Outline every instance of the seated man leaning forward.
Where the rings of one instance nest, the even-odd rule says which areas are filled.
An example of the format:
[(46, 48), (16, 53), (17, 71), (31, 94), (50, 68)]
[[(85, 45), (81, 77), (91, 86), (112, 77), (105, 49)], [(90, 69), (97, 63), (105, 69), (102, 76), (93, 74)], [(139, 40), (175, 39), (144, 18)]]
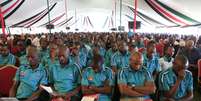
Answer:
[(162, 96), (161, 97), (162, 101), (192, 101), (193, 97), (193, 79), (192, 74), (191, 72), (187, 70), (188, 65), (188, 61), (186, 57), (182, 55), (177, 55), (173, 63), (173, 68), (170, 68), (160, 74), (161, 76), (160, 83), (161, 83), (159, 87), (162, 92)]
[(50, 72), (49, 70), (50, 77), (50, 81), (51, 87), (52, 87), (54, 91), (53, 96), (55, 96), (55, 99), (61, 99), (69, 101), (80, 101), (80, 89), (81, 91), (80, 84), (80, 79), (81, 73), (78, 66), (75, 64), (71, 64), (69, 61), (69, 51), (67, 47), (65, 46), (61, 46), (59, 49), (58, 57), (59, 61), (59, 64), (52, 65)]
[(27, 58), (29, 65), (21, 65), (17, 71), (15, 76), (13, 85), (10, 91), (10, 95), (11, 97), (15, 97), (20, 100), (33, 101), (43, 101), (39, 99), (38, 100), (40, 93), (41, 95), (42, 89), (38, 86), (42, 85), (46, 85), (48, 83), (47, 78), (47, 73), (44, 67), (40, 64), (39, 63), (39, 56), (36, 47), (32, 46), (28, 49)]
[(144, 101), (144, 100), (148, 101), (152, 101), (149, 95), (155, 92), (155, 87), (153, 78), (149, 72), (142, 66), (142, 57), (141, 53), (137, 52), (133, 52), (135, 53), (132, 53), (130, 59), (130, 63), (129, 68), (123, 68), (119, 71), (118, 76), (118, 85), (121, 93), (121, 97), (120, 101)]
[(91, 67), (86, 68), (83, 72), (82, 80), (81, 85), (82, 83), (82, 90), (83, 94), (87, 96), (95, 95), (97, 96), (93, 98), (96, 99), (98, 100), (96, 101), (111, 101), (111, 98), (112, 88), (114, 85), (114, 75), (113, 70), (103, 65), (102, 58), (100, 54), (95, 54), (94, 52), (93, 56), (93, 59)]

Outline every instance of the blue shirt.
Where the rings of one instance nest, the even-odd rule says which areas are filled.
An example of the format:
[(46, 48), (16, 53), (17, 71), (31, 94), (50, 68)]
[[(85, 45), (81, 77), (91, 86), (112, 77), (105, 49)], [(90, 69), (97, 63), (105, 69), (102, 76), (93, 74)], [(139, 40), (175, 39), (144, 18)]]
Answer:
[(28, 65), (24, 65), (20, 66), (16, 73), (14, 80), (19, 81), (20, 83), (18, 88), (17, 91), (16, 97), (19, 98), (27, 98), (31, 96), (35, 91), (37, 91), (38, 88), (40, 84), (45, 85), (48, 83), (47, 78), (47, 73), (44, 67), (40, 64), (39, 64), (38, 68), (34, 69), (34, 70)]
[(78, 65), (72, 64), (69, 63), (69, 64), (62, 68), (60, 64), (57, 64), (52, 66), (50, 72), (49, 70), (50, 74), (50, 83), (52, 83), (56, 91), (61, 94), (65, 94), (69, 92), (74, 90), (75, 89), (80, 85), (80, 81), (81, 73), (79, 70), (79, 67), (76, 66)]
[[(172, 68), (169, 68), (169, 69), (163, 72), (162, 72), (160, 79), (160, 83), (159, 87), (161, 91), (169, 91), (174, 84), (176, 83), (177, 77), (175, 73)], [(174, 99), (177, 100), (183, 97), (187, 94), (187, 91), (193, 91), (193, 80), (192, 73), (190, 71), (186, 70), (186, 74), (184, 80), (181, 81), (180, 85), (177, 90), (175, 96), (174, 94)]]
[(147, 67), (147, 69), (150, 73), (150, 74), (154, 75), (153, 74), (154, 71), (159, 72), (161, 71), (160, 63), (159, 62), (159, 58), (155, 55), (153, 55), (151, 60), (150, 61), (147, 57), (147, 54), (145, 54), (147, 53), (143, 54), (143, 65), (146, 69)]
[[(107, 81), (109, 82), (109, 86), (114, 86), (114, 75), (111, 69), (107, 67), (102, 66), (102, 68), (99, 72), (95, 72), (92, 67), (90, 67), (86, 68), (83, 72), (81, 83), (84, 86), (90, 86), (103, 87), (106, 80)], [(98, 101), (111, 101), (111, 97), (110, 99), (111, 95), (109, 94), (100, 94)]]
[(86, 67), (87, 65), (87, 59), (89, 54), (89, 50), (87, 48), (83, 47), (81, 47), (79, 51), (79, 57), (81, 61), (80, 60), (80, 64), (82, 67)]
[(19, 58), (20, 62), (20, 65), (28, 65), (29, 63), (27, 60), (27, 55), (24, 55)]
[[(142, 67), (138, 70), (137, 71), (133, 70), (129, 67), (130, 68), (125, 68), (121, 69), (118, 73), (118, 84), (125, 84), (131, 86), (133, 85), (138, 86), (144, 86), (144, 83), (147, 82), (154, 82), (153, 79), (153, 78), (147, 70), (148, 69), (146, 69)], [(142, 96), (146, 99), (149, 98), (148, 94), (147, 96)], [(126, 96), (127, 97), (129, 98), (130, 97)]]
[(99, 51), (101, 56), (104, 57), (105, 57), (106, 49), (104, 47), (100, 47), (100, 50)]
[(81, 70), (86, 67), (87, 60), (87, 56), (86, 53), (79, 52), (79, 55), (77, 56), (70, 55), (69, 59), (72, 64), (76, 63), (79, 67), (80, 69)]
[(126, 54), (123, 54), (118, 51), (115, 53), (114, 54), (112, 57), (111, 61), (111, 65), (116, 67), (118, 69), (130, 67), (129, 66), (130, 52), (128, 51), (127, 50)]
[(50, 54), (50, 50), (48, 49), (44, 50), (40, 50), (39, 56), (41, 60), (42, 65), (46, 66), (47, 64), (47, 60), (50, 56), (49, 52)]
[(115, 52), (113, 52), (111, 48), (106, 52), (104, 60), (105, 63), (104, 63), (107, 67), (111, 67), (111, 62), (112, 56), (113, 56)]
[(13, 54), (9, 53), (8, 55), (4, 57), (1, 55), (0, 56), (0, 65), (15, 65), (16, 61), (16, 58)]

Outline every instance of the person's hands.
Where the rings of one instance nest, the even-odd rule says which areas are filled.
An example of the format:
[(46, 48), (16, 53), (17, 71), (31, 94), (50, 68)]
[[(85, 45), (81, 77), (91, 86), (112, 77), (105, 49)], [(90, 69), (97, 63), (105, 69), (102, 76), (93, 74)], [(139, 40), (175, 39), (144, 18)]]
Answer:
[(97, 87), (93, 86), (89, 86), (89, 90), (90, 89), (94, 91), (98, 90), (97, 89)]
[(183, 80), (185, 77), (186, 73), (184, 69), (183, 69), (179, 71), (178, 74), (178, 78), (179, 80)]

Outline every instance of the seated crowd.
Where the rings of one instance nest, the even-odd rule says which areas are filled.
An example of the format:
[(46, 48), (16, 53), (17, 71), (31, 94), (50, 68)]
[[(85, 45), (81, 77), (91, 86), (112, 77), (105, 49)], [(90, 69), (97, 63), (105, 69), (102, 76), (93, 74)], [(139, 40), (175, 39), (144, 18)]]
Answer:
[[(129, 36), (125, 33), (56, 33), (52, 34), (36, 34), (16, 35), (0, 38), (0, 68), (6, 68), (6, 66), (13, 66), (18, 68), (13, 79), (13, 85), (10, 90), (9, 97), (15, 97), (21, 101), (92, 101), (86, 98), (92, 98), (97, 100), (95, 101), (191, 101), (193, 98), (193, 93), (198, 85), (198, 68), (197, 63), (200, 58), (201, 60), (201, 37), (197, 38), (194, 36), (185, 36), (156, 34), (150, 34), (140, 33)], [(53, 91), (52, 93), (48, 93), (41, 85), (51, 87)]]

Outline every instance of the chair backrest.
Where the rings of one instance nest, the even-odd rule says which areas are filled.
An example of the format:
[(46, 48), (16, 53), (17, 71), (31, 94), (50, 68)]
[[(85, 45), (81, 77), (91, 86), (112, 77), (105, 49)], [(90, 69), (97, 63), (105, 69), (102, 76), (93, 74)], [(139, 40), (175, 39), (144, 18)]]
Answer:
[(6, 97), (7, 96), (9, 96), (9, 91), (12, 86), (13, 82), (13, 77), (14, 77), (17, 70), (17, 68), (13, 66), (5, 66), (1, 68), (0, 69), (0, 94), (1, 94)]
[(201, 83), (201, 59), (199, 59), (198, 62), (198, 82)]

